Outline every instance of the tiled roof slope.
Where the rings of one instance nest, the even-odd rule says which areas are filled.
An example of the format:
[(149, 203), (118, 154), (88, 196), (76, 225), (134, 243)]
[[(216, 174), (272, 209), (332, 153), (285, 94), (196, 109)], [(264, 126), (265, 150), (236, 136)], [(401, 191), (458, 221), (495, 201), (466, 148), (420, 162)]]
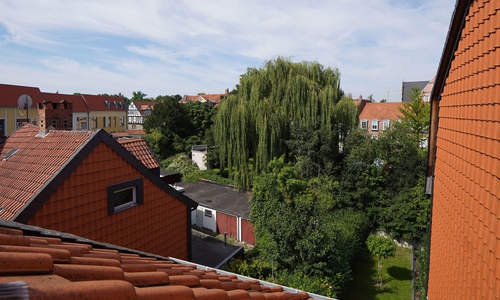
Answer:
[(493, 0), (469, 1), (459, 0), (456, 5), (432, 94), (432, 111), (431, 136), (429, 161), (433, 168), (432, 207), (430, 258), (428, 281), (428, 299), (499, 299), (500, 295), (500, 90), (500, 1)]
[(388, 102), (378, 103), (370, 102), (366, 103), (364, 108), (361, 112), (359, 116), (360, 120), (366, 119), (367, 120), (373, 120), (378, 119), (379, 121), (388, 120), (397, 120), (401, 119), (401, 113), (398, 109), (403, 107), (403, 102)]
[(40, 103), (44, 101), (42, 94), (39, 88), (33, 87), (21, 86), (4, 84), (0, 84), (0, 106), (5, 107), (18, 107), (18, 97), (24, 94), (28, 94), (32, 98), (33, 102), (33, 109), (36, 103)]
[(205, 94), (201, 95), (184, 95), (180, 101), (178, 102), (183, 103), (199, 101), (203, 101), (204, 100), (211, 103), (219, 104), (221, 100), (221, 96), (223, 96), (226, 94)]
[(88, 113), (89, 109), (83, 99), (80, 95), (71, 95), (67, 94), (51, 93), (42, 92), (42, 93), (44, 100), (53, 102), (54, 103), (58, 103), (62, 100), (66, 100), (68, 102), (73, 104), (73, 112), (83, 112)]
[(152, 152), (144, 139), (118, 139), (117, 141), (136, 157), (147, 167), (150, 169), (160, 168), (160, 165), (158, 161), (154, 156)]
[[(19, 129), (4, 142), (0, 146), (0, 218), (9, 219), (13, 219), (29, 202), (57, 173), (77, 151), (83, 145), (87, 142), (94, 133), (87, 131), (73, 131), (51, 130), (49, 134), (44, 138), (37, 138), (36, 136), (39, 132), (38, 127), (28, 124)], [(12, 156), (6, 159), (6, 154), (17, 149), (18, 149)], [(57, 144), (57, 148), (53, 147)]]
[(10, 298), (21, 299), (21, 297), (32, 299), (328, 299), (328, 298), (253, 279), (171, 258), (167, 258), (112, 245), (97, 242), (72, 235), (17, 223), (0, 220), (0, 284), (4, 284), (2, 290), (3, 297), (10, 290)]

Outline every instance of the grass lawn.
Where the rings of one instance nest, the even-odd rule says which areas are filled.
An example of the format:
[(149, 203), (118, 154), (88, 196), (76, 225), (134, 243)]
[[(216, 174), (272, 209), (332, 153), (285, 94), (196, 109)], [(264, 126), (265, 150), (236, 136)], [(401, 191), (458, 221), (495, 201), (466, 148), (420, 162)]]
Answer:
[(377, 258), (373, 256), (368, 252), (361, 254), (354, 268), (352, 276), (353, 280), (348, 286), (345, 295), (340, 299), (353, 300), (357, 299), (362, 300), (390, 300), (411, 299), (412, 288), (411, 283), (412, 276), (411, 271), (411, 250), (398, 247), (395, 256), (387, 259), (382, 259), (383, 271), (382, 276), (384, 284), (380, 287), (376, 287), (377, 275)]

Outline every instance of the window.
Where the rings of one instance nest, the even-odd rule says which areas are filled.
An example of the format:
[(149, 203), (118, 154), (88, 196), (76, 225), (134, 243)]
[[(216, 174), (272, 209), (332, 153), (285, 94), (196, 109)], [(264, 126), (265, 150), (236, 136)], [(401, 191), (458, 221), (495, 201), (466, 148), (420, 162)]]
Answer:
[(390, 120), (385, 120), (384, 119), (383, 124), (382, 130), (386, 130), (390, 128)]
[(0, 135), (6, 136), (5, 127), (5, 119), (0, 119)]
[(108, 117), (108, 127), (111, 127), (111, 117)]
[(76, 128), (78, 130), (87, 130), (87, 118), (85, 117), (77, 117), (76, 120), (77, 121)]
[(107, 185), (108, 207), (108, 215), (112, 215), (115, 213), (137, 206), (143, 204), (143, 182), (142, 178), (141, 178), (131, 180), (112, 185)]
[(92, 117), (91, 122), (92, 120), (92, 129), (98, 128), (97, 127), (97, 119), (96, 117)]
[(104, 102), (107, 108), (110, 109), (111, 109), (111, 102), (106, 100)]
[(368, 128), (368, 121), (366, 120), (362, 120), (361, 123), (361, 128), (365, 130), (369, 129)]
[(103, 128), (107, 127), (106, 126), (106, 117), (102, 117)]
[(113, 119), (113, 125), (115, 128), (117, 123), (116, 120), (116, 116), (114, 116)]
[(377, 120), (372, 120), (371, 129), (373, 131), (378, 131), (378, 125), (379, 121)]
[(212, 218), (212, 210), (205, 209), (205, 216), (211, 218)]
[(124, 122), (125, 118), (124, 116), (120, 116), (120, 126), (124, 126)]

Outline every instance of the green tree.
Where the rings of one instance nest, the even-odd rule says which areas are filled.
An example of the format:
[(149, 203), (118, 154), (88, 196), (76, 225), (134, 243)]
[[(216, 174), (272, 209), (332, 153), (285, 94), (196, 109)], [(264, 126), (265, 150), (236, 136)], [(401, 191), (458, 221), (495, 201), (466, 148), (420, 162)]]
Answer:
[(419, 87), (413, 87), (408, 95), (410, 100), (409, 102), (404, 102), (403, 107), (398, 109), (402, 115), (401, 119), (403, 124), (407, 126), (411, 129), (411, 134), (413, 134), (418, 141), (419, 145), (420, 145), (421, 138), (425, 137), (428, 133), (430, 121), (430, 105), (423, 100), (423, 93)]
[(147, 96), (147, 94), (146, 94), (141, 91), (133, 91), (132, 94), (131, 101), (144, 101)]
[(340, 293), (350, 279), (351, 265), (354, 256), (361, 249), (368, 223), (366, 216), (361, 212), (357, 212), (350, 209), (334, 209), (335, 203), (331, 191), (331, 180), (319, 178), (306, 179), (301, 176), (297, 167), (284, 161), (283, 157), (270, 161), (270, 172), (259, 175), (256, 179), (251, 199), (251, 220), (255, 226), (257, 241), (262, 257), (267, 261), (272, 262), (273, 270), (279, 273), (285, 270), (298, 276), (308, 276), (322, 279), (327, 278), (335, 293)]
[(291, 127), (304, 128), (311, 127), (325, 135), (332, 137), (333, 152), (336, 156), (339, 152), (338, 118), (348, 121), (342, 123), (343, 130), (347, 131), (354, 126), (355, 116), (343, 118), (341, 114), (345, 110), (337, 111), (337, 105), (344, 94), (340, 88), (340, 73), (338, 69), (326, 68), (316, 62), (294, 63), (287, 59), (281, 57), (267, 62), (261, 69), (249, 68), (245, 74), (241, 76), (236, 92), (230, 94), (220, 105), (214, 121), (214, 132), (215, 142), (220, 152), (221, 164), (226, 164), (232, 177), (244, 188), (250, 188), (255, 174), (259, 174), (268, 170), (268, 163), (274, 158), (284, 155), (286, 161), (290, 160), (289, 155), (290, 151), (285, 142), (291, 139)]
[(382, 267), (380, 259), (383, 258), (394, 257), (396, 250), (396, 245), (390, 238), (377, 235), (371, 233), (366, 240), (366, 244), (370, 252), (377, 257), (378, 261), (377, 268), (378, 266), (378, 278), (380, 287), (383, 283), (382, 278)]

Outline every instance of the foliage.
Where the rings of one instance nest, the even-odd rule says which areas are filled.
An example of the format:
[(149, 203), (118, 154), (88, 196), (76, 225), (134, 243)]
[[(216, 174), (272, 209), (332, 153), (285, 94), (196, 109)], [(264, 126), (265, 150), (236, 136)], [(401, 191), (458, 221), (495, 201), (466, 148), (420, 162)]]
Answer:
[(394, 257), (396, 250), (396, 245), (389, 237), (385, 237), (378, 235), (370, 234), (366, 241), (367, 247), (370, 252), (378, 258), (378, 272), (379, 284), (382, 285), (382, 266), (379, 259), (383, 258)]
[(415, 282), (415, 287), (417, 291), (420, 295), (420, 299), (426, 299), (427, 287), (427, 279), (429, 267), (429, 236), (427, 232), (423, 240), (423, 246), (419, 249), (415, 249), (415, 255), (417, 259), (417, 265), (416, 263), (417, 270), (417, 274)]
[[(215, 143), (220, 153), (220, 164), (226, 164), (232, 177), (244, 188), (251, 188), (254, 175), (268, 171), (268, 163), (274, 158), (284, 155), (285, 161), (289, 161), (289, 150), (285, 142), (291, 139), (291, 127), (317, 129), (323, 136), (330, 136), (333, 140), (330, 144), (335, 155), (339, 152), (338, 143), (338, 120), (344, 110), (340, 111), (336, 107), (343, 94), (340, 88), (340, 73), (337, 69), (325, 68), (317, 62), (294, 63), (287, 59), (280, 57), (267, 62), (261, 69), (249, 68), (246, 73), (241, 76), (236, 92), (232, 93), (220, 105), (214, 120), (214, 129)], [(355, 124), (343, 123), (343, 128), (351, 128)], [(344, 120), (355, 120), (355, 117), (345, 117)], [(251, 157), (254, 163), (250, 164)]]
[(418, 145), (420, 145), (420, 138), (424, 135), (428, 133), (430, 121), (430, 105), (423, 100), (423, 93), (419, 87), (413, 87), (409, 94), (410, 102), (404, 102), (403, 107), (399, 109), (402, 114), (402, 123), (409, 127), (412, 135), (414, 135), (417, 140), (418, 138)]
[(225, 184), (232, 185), (236, 186), (235, 182), (228, 178), (227, 177), (227, 172), (221, 172), (220, 170), (216, 169), (206, 169), (208, 170), (199, 171), (199, 177), (203, 179), (212, 181)]
[(329, 297), (337, 297), (338, 293), (335, 289), (331, 282), (330, 278), (326, 277), (321, 277), (309, 276), (304, 274), (300, 272), (290, 272), (286, 270), (283, 270), (276, 276), (275, 283), (295, 288), (304, 291)]
[(159, 102), (154, 106), (151, 115), (145, 120), (144, 127), (146, 133), (144, 137), (151, 145), (155, 152), (162, 160), (168, 157), (182, 152), (189, 153), (193, 145), (197, 145), (206, 142), (206, 134), (210, 132), (210, 128), (212, 124), (213, 109), (206, 103), (197, 102), (186, 104), (179, 104), (180, 97), (179, 95), (174, 95), (170, 96), (158, 96), (155, 100)]
[(145, 101), (145, 99), (147, 96), (147, 94), (146, 94), (141, 91), (133, 91), (132, 94), (131, 101)]
[(175, 171), (181, 173), (183, 177), (183, 181), (198, 181), (199, 177), (199, 168), (193, 164), (190, 158), (182, 153), (175, 156), (171, 163), (167, 166), (167, 170), (171, 171)]
[(342, 173), (338, 185), (338, 189), (334, 190), (339, 207), (352, 207), (366, 211), (372, 222), (374, 228), (380, 228), (397, 238), (420, 239), (425, 231), (429, 222), (430, 208), (429, 196), (424, 194), (426, 158), (426, 150), (419, 148), (415, 136), (411, 134), (408, 126), (396, 123), (393, 129), (383, 132), (378, 139), (372, 139), (364, 130), (356, 129), (351, 132), (346, 140)]
[(330, 191), (329, 180), (323, 180), (318, 178), (304, 179), (299, 174), (298, 168), (290, 164), (285, 164), (283, 157), (269, 162), (270, 173), (264, 173), (256, 178), (251, 199), (251, 220), (254, 225), (258, 244), (263, 258), (275, 263), (277, 270), (287, 270), (294, 273), (317, 278), (328, 278), (336, 293), (342, 291), (344, 286), (350, 279), (350, 264), (355, 254), (361, 249), (365, 236), (368, 221), (364, 214), (350, 209), (334, 210), (335, 202)]

